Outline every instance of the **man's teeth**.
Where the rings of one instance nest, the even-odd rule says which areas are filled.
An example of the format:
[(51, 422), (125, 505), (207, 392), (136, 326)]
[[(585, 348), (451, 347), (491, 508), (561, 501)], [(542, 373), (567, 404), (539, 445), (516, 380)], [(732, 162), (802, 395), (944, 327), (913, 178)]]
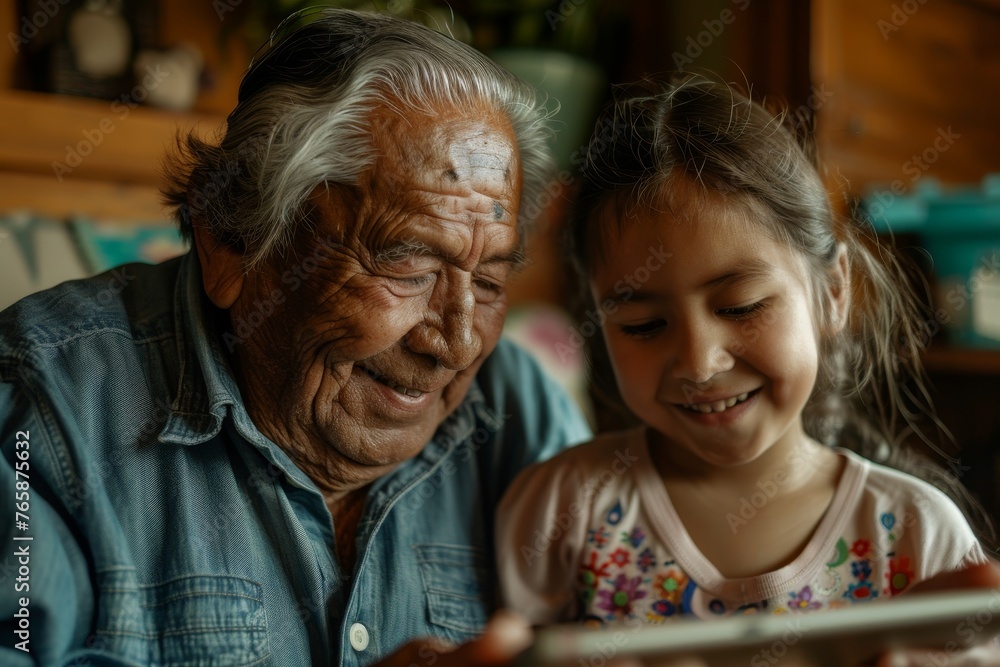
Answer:
[(402, 385), (392, 383), (386, 378), (366, 368), (362, 369), (371, 377), (377, 381), (391, 388), (397, 392), (412, 397), (417, 397), (422, 396), (424, 392), (419, 390), (406, 387)]
[(750, 393), (743, 393), (737, 396), (709, 403), (691, 404), (688, 408), (706, 414), (714, 412), (721, 412), (733, 406), (746, 400)]

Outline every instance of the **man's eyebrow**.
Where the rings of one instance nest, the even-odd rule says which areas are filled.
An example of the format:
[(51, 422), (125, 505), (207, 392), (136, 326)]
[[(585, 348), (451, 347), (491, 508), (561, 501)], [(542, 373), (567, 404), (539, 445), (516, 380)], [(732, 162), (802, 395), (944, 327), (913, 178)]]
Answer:
[[(377, 263), (391, 263), (402, 262), (417, 256), (424, 255), (442, 256), (441, 252), (424, 242), (416, 239), (403, 239), (391, 243), (379, 251), (374, 258)], [(527, 256), (523, 249), (517, 248), (508, 253), (487, 258), (481, 263), (486, 264), (509, 264), (515, 270), (521, 268), (527, 264)]]
[(527, 255), (522, 248), (517, 248), (512, 251), (503, 255), (499, 255), (485, 259), (482, 264), (494, 264), (496, 263), (509, 264), (514, 271), (522, 268), (527, 265), (528, 261)]
[(375, 261), (379, 263), (391, 263), (402, 262), (419, 255), (440, 255), (441, 253), (422, 241), (415, 239), (404, 239), (394, 241), (379, 251), (375, 257)]

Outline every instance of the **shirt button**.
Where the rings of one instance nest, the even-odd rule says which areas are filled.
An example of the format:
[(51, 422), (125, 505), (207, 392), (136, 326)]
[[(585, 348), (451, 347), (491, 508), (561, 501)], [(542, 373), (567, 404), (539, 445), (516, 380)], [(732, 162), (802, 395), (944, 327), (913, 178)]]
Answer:
[(369, 643), (369, 634), (367, 629), (362, 623), (355, 623), (350, 627), (349, 634), (350, 642), (353, 648), (358, 651), (362, 651), (366, 649)]

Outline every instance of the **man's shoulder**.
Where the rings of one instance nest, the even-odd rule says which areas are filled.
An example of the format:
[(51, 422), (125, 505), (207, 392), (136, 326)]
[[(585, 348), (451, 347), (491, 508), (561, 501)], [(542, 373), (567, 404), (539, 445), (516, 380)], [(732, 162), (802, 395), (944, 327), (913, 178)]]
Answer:
[(0, 358), (21, 363), (47, 350), (60, 350), (78, 341), (104, 335), (120, 340), (124, 338), (139, 341), (173, 334), (172, 301), (179, 260), (172, 260), (158, 265), (126, 264), (86, 279), (70, 281), (21, 299), (0, 314)]

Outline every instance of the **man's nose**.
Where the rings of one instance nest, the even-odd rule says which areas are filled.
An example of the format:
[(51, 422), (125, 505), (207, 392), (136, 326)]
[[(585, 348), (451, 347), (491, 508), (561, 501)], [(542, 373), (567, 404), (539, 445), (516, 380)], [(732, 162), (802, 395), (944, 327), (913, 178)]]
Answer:
[(675, 355), (672, 368), (673, 377), (697, 383), (706, 383), (718, 374), (733, 369), (735, 359), (730, 349), (730, 339), (724, 323), (691, 321), (684, 323), (677, 322)]
[(471, 273), (454, 271), (439, 277), (433, 289), (423, 320), (413, 327), (407, 336), (407, 345), (412, 351), (433, 357), (441, 365), (453, 371), (464, 371), (477, 359), (482, 349), (482, 341), (475, 327), (476, 298), (473, 290)]

